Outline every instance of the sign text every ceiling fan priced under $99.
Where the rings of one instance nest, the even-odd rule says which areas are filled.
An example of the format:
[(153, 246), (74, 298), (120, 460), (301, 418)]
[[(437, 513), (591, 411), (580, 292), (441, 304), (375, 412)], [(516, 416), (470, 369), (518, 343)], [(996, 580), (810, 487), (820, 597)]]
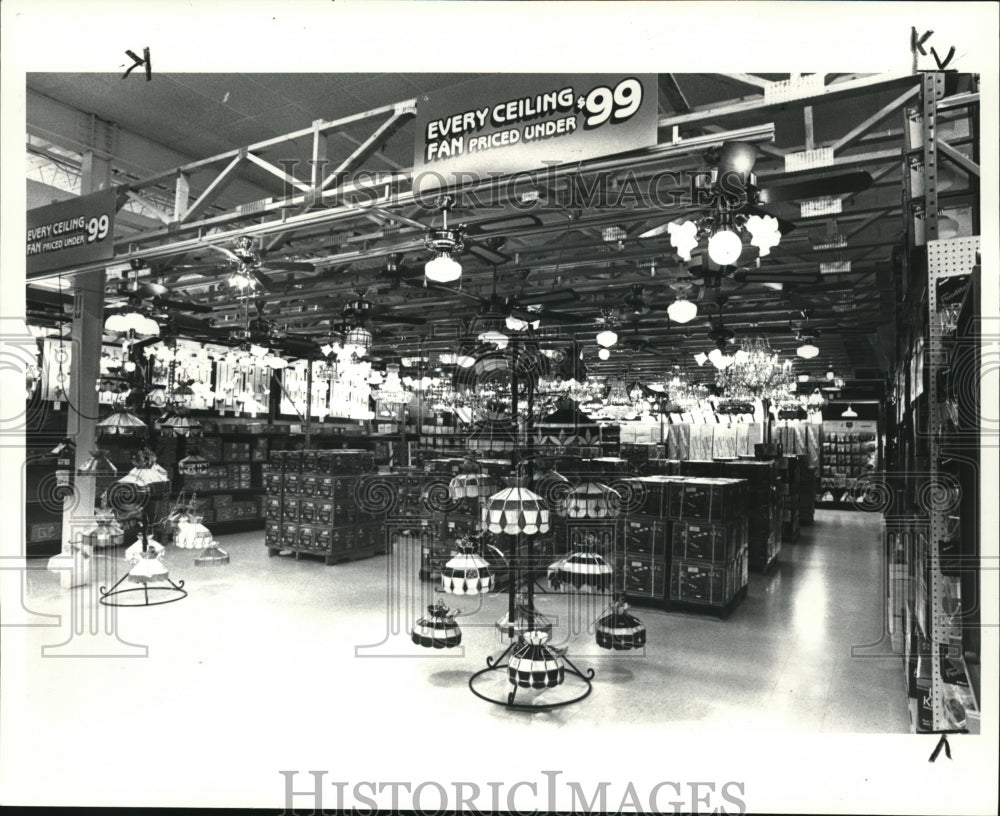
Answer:
[(414, 177), (420, 187), (448, 186), (453, 181), (516, 172), (623, 152), (656, 144), (656, 95), (646, 91), (655, 85), (655, 76), (637, 75), (499, 75), (434, 94), (418, 106)]

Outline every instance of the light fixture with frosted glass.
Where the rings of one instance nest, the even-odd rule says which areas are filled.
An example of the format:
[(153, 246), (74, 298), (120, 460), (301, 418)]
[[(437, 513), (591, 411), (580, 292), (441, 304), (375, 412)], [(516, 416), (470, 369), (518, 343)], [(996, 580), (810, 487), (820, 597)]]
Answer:
[(424, 266), (426, 280), (437, 283), (448, 283), (459, 279), (462, 274), (462, 265), (455, 259), (464, 249), (462, 225), (455, 229), (448, 229), (447, 217), (452, 201), (450, 197), (444, 197), (441, 203), (443, 221), (442, 228), (430, 230), (425, 240), (425, 247), (435, 255)]
[(713, 233), (709, 239), (707, 248), (710, 259), (717, 264), (724, 266), (735, 264), (739, 258), (742, 251), (742, 242), (738, 234), (727, 227), (721, 227)]
[(598, 355), (599, 359), (604, 360), (608, 360), (610, 357), (610, 350), (607, 348), (600, 348), (598, 351)]
[(615, 345), (618, 340), (618, 335), (613, 329), (608, 328), (603, 330), (596, 335), (596, 342), (603, 348), (609, 348)]
[(688, 322), (697, 316), (698, 310), (696, 304), (684, 297), (680, 297), (672, 302), (667, 309), (667, 313), (669, 317), (673, 322), (683, 324)]
[(796, 354), (804, 359), (812, 359), (819, 355), (820, 351), (812, 342), (806, 341), (796, 349)]

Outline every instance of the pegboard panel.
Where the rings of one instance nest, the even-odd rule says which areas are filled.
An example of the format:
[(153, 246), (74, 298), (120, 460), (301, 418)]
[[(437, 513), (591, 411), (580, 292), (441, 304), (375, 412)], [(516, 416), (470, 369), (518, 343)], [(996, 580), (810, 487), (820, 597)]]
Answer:
[(966, 236), (949, 239), (940, 239), (927, 242), (927, 250), (928, 270), (930, 275), (939, 277), (963, 274), (968, 274), (976, 263), (976, 255), (980, 247), (980, 236)]

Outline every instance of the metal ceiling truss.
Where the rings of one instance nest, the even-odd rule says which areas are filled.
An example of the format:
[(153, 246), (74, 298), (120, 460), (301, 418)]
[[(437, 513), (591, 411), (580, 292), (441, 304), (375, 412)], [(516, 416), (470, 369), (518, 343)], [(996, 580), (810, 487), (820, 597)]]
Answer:
[[(864, 366), (879, 367), (875, 349), (844, 349), (862, 338), (837, 341), (841, 321), (867, 318), (874, 334), (884, 293), (875, 287), (899, 235), (884, 226), (903, 220), (898, 197), (891, 197), (905, 156), (902, 130), (876, 130), (877, 126), (920, 94), (920, 79), (907, 75), (792, 77), (778, 84), (749, 74), (714, 75), (754, 93), (722, 104), (691, 106), (683, 87), (684, 75), (663, 74), (659, 79), (660, 107), (671, 111), (658, 120), (659, 145), (635, 153), (498, 178), (470, 180), (450, 193), (488, 200), (497, 207), (461, 219), (471, 227), (486, 230), (499, 213), (534, 215), (510, 229), (487, 231), (505, 237), (513, 261), (503, 267), (504, 294), (525, 283), (507, 270), (530, 271), (530, 291), (571, 283), (581, 296), (573, 311), (599, 306), (619, 296), (622, 284), (646, 280), (651, 297), (670, 297), (669, 282), (689, 278), (665, 238), (633, 238), (649, 220), (670, 217), (673, 210), (654, 207), (616, 208), (555, 206), (531, 211), (519, 197), (529, 191), (557, 196), (579, 180), (626, 173), (646, 182), (660, 171), (700, 168), (704, 151), (728, 141), (751, 141), (762, 149), (757, 180), (768, 183), (868, 167), (878, 183), (857, 196), (858, 205), (838, 214), (793, 217), (798, 228), (782, 245), (783, 251), (748, 268), (747, 279), (723, 311), (723, 321), (734, 330), (789, 327), (787, 334), (768, 334), (778, 344), (794, 343), (797, 308), (780, 293), (763, 288), (763, 282), (782, 275), (806, 299), (830, 279), (819, 274), (819, 260), (850, 260), (852, 275), (835, 278), (861, 287), (857, 301), (867, 308), (835, 319), (824, 314), (808, 323), (826, 330), (822, 365)], [(433, 214), (429, 201), (412, 191), (412, 169), (381, 172), (361, 183), (351, 178), (415, 117), (417, 101), (412, 99), (332, 121), (316, 120), (308, 127), (158, 173), (120, 188), (122, 201), (132, 200), (157, 219), (159, 225), (116, 238), (114, 262), (166, 260), (164, 277), (175, 289), (199, 292), (200, 299), (233, 304), (227, 293), (217, 298), (205, 289), (219, 280), (169, 271), (169, 261), (247, 236), (259, 239), (264, 252), (279, 251), (316, 267), (316, 277), (296, 275), (297, 289), (281, 291), (281, 277), (268, 301), (278, 306), (300, 299), (320, 308), (268, 317), (290, 326), (337, 317), (335, 301), (359, 286), (378, 282), (379, 260), (391, 253), (423, 253), (426, 231), (412, 221), (429, 222)], [(846, 132), (820, 143), (814, 137), (823, 103), (895, 91), (893, 99), (853, 122), (821, 122)], [(705, 320), (718, 320), (715, 308), (685, 326), (667, 325), (665, 311), (644, 316), (640, 332), (657, 340), (690, 338), (677, 353), (690, 366), (690, 350), (709, 345)], [(218, 212), (224, 191), (253, 187), (232, 184), (250, 166), (262, 170), (282, 185), (283, 194), (242, 200)], [(804, 146), (775, 145), (775, 123), (752, 123), (754, 119), (801, 108), (806, 137)], [(421, 290), (401, 286), (388, 297), (400, 312), (456, 303), (435, 295), (421, 298)], [(470, 292), (488, 292), (494, 276), (491, 266), (468, 255), (461, 285)], [(968, 174), (978, 176), (979, 166), (957, 150), (940, 148), (942, 155)], [(380, 328), (381, 335), (402, 343), (415, 335), (411, 326)], [(274, 157), (282, 146), (290, 146), (288, 156), (300, 153), (305, 142), (309, 158), (299, 164)], [(612, 246), (600, 237), (607, 226), (623, 226), (627, 235)], [(823, 246), (818, 229), (845, 236), (844, 246)], [(108, 267), (105, 261), (39, 276), (52, 277)], [(330, 139), (335, 136), (352, 146), (333, 163)], [(663, 365), (663, 358), (634, 350), (637, 365)], [(173, 191), (173, 212), (162, 205), (164, 187)], [(347, 132), (361, 125), (371, 127), (363, 137)], [(800, 155), (811, 150), (821, 157), (812, 164)], [(614, 357), (606, 363), (593, 362), (594, 368), (619, 366)], [(581, 337), (596, 328), (582, 324)]]

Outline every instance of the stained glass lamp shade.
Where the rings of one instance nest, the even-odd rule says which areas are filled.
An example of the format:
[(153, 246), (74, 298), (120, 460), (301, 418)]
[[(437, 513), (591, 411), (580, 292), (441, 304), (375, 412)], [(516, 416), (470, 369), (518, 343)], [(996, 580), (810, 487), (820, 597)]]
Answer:
[(169, 578), (169, 571), (162, 560), (164, 549), (163, 545), (150, 537), (146, 537), (144, 549), (142, 535), (140, 538), (125, 551), (125, 559), (131, 562), (132, 566), (128, 574), (128, 580), (133, 583), (147, 584), (165, 581)]
[(550, 512), (541, 496), (524, 487), (513, 487), (501, 491), (490, 497), (482, 511), (483, 527), (490, 532), (497, 534), (503, 533), (511, 535), (524, 534), (532, 535), (549, 531)]
[(412, 630), (411, 638), (414, 643), (426, 648), (453, 648), (461, 643), (461, 630), (448, 606), (441, 602), (427, 607), (428, 615), (419, 619)]
[(450, 497), (455, 500), (470, 498), (477, 498), (489, 496), (496, 492), (498, 486), (495, 479), (485, 473), (463, 473), (454, 477), (449, 484)]
[(595, 626), (597, 645), (602, 648), (612, 650), (629, 650), (643, 647), (646, 642), (646, 628), (643, 623), (628, 612), (628, 605), (624, 603), (618, 603), (612, 612), (598, 620)]
[(575, 546), (573, 553), (553, 563), (548, 569), (548, 580), (551, 588), (558, 591), (571, 587), (579, 591), (596, 593), (608, 591), (613, 585), (613, 569), (601, 555), (595, 552), (592, 544), (583, 544)]
[(116, 410), (106, 418), (98, 423), (97, 427), (100, 433), (114, 435), (133, 435), (144, 432), (147, 428), (146, 424), (136, 416), (124, 410)]
[(493, 588), (494, 578), (487, 561), (478, 553), (475, 543), (468, 542), (459, 545), (460, 552), (446, 563), (442, 571), (442, 588), (446, 593), (460, 595), (472, 595), (489, 592)]
[(563, 505), (564, 515), (568, 518), (580, 519), (585, 518), (610, 518), (618, 516), (621, 506), (621, 496), (613, 489), (605, 485), (594, 482), (588, 482), (577, 487), (569, 492)]
[(562, 684), (564, 680), (564, 660), (547, 645), (549, 636), (545, 632), (534, 630), (525, 633), (514, 648), (509, 659), (507, 669), (509, 682), (517, 687), (538, 689), (551, 688)]

